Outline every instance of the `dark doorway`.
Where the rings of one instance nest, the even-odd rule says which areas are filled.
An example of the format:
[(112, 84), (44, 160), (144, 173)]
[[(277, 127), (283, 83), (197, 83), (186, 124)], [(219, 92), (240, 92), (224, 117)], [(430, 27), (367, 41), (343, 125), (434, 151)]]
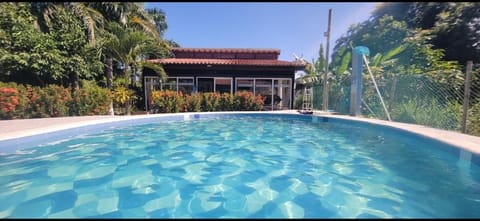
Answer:
[(214, 78), (199, 78), (197, 79), (198, 85), (198, 92), (204, 92), (202, 93), (209, 92), (214, 92)]

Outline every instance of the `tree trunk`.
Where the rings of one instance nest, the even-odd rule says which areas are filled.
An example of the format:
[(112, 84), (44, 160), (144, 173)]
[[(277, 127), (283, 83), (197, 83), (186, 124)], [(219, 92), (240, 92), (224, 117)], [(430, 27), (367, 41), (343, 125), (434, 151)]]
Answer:
[(72, 86), (72, 90), (75, 91), (79, 88), (78, 77), (77, 73), (73, 72), (71, 72), (70, 75), (71, 82)]
[(126, 115), (130, 115), (130, 100), (129, 98), (125, 104), (126, 114)]
[[(106, 71), (107, 84), (107, 88), (111, 91), (113, 86), (113, 62), (112, 58), (106, 58), (106, 60), (105, 62), (107, 66)], [(110, 102), (108, 114), (112, 116), (114, 115), (113, 102), (113, 98)]]
[(40, 83), (43, 88), (45, 85), (44, 83), (39, 76), (35, 74), (35, 76)]
[[(133, 88), (132, 85), (133, 84), (131, 80), (130, 73), (129, 71), (126, 71), (125, 75), (126, 77), (126, 83), (125, 87), (127, 87), (127, 90), (131, 90), (129, 89)], [(127, 115), (130, 115), (131, 101), (130, 96), (127, 100), (126, 105), (126, 109)]]

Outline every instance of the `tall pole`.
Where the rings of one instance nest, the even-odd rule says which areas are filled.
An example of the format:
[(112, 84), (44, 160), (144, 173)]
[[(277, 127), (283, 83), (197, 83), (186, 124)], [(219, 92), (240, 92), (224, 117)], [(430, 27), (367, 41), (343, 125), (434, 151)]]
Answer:
[(363, 80), (362, 75), (363, 62), (362, 58), (363, 54), (358, 51), (357, 49), (353, 48), (352, 51), (352, 73), (351, 82), (350, 105), (350, 111), (349, 111), (351, 116), (361, 116), (361, 108), (360, 110), (361, 105), (362, 81)]
[(466, 71), (465, 84), (464, 96), (463, 105), (462, 119), (461, 124), (461, 131), (462, 133), (466, 133), (466, 125), (467, 115), (469, 103), (470, 94), (471, 78), (471, 74), (473, 65), (473, 61), (469, 60), (467, 63)]
[(332, 11), (333, 10), (329, 9), (328, 20), (328, 28), (326, 33), (325, 31), (325, 36), (327, 37), (326, 50), (326, 62), (324, 75), (323, 80), (323, 109), (324, 111), (328, 111), (328, 80), (329, 60), (329, 44), (330, 40), (331, 22), (331, 15)]

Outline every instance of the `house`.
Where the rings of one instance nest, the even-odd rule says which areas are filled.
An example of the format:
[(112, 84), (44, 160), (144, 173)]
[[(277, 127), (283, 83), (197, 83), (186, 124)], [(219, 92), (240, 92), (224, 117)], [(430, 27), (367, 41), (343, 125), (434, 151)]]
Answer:
[(238, 91), (250, 91), (256, 95), (261, 94), (265, 99), (264, 110), (293, 109), (293, 103), (295, 71), (304, 69), (304, 63), (297, 61), (294, 62), (277, 60), (281, 50), (275, 49), (226, 48), (173, 48), (172, 50), (174, 57), (170, 58), (147, 60), (156, 64), (162, 65), (168, 76), (167, 82), (163, 82), (150, 70), (146, 70), (144, 73), (145, 94), (148, 100), (150, 92), (154, 90), (167, 90), (181, 91), (184, 93), (207, 92), (228, 93), (234, 93)]

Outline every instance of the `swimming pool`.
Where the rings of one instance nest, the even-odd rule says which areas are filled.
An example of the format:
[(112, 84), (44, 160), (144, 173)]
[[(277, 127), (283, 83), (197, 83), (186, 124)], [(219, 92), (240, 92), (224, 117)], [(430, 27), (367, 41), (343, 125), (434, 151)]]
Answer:
[[(4, 153), (0, 158), (0, 217), (109, 217), (116, 218), (147, 217), (170, 218), (174, 217), (217, 218), (237, 217), (242, 218), (331, 218), (388, 217), (480, 217), (480, 169), (478, 165), (478, 156), (474, 155), (471, 162), (463, 162), (460, 156), (463, 152), (446, 144), (404, 131), (384, 126), (325, 117), (282, 114), (192, 114), (104, 124), (50, 134), (46, 137), (54, 142), (28, 146), (17, 153)], [(62, 140), (58, 139), (73, 134), (78, 135)]]

